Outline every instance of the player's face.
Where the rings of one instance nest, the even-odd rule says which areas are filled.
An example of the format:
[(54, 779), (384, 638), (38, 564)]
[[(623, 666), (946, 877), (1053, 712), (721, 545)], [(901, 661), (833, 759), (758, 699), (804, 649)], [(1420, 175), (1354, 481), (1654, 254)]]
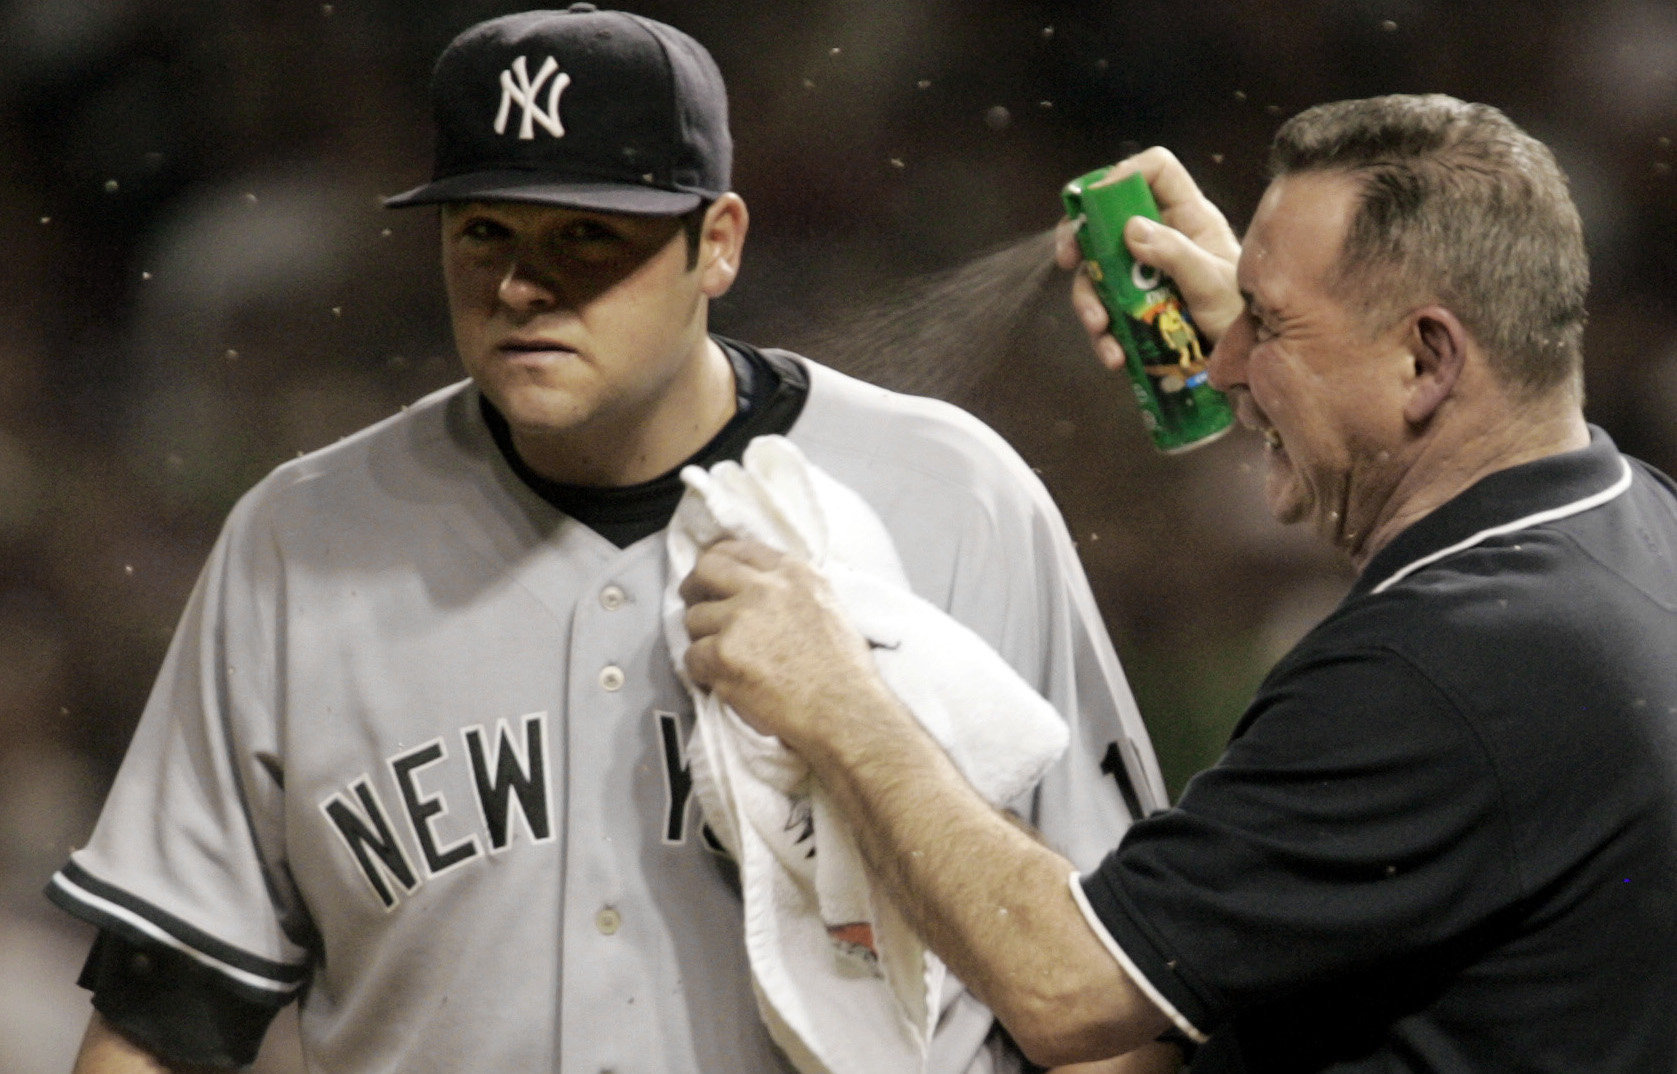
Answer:
[(1265, 495), (1272, 514), (1283, 524), (1308, 520), (1324, 538), (1356, 555), (1396, 485), (1405, 430), (1400, 389), (1407, 352), (1402, 345), (1402, 323), (1372, 331), (1365, 314), (1329, 292), (1328, 285), (1355, 201), (1355, 182), (1339, 173), (1303, 173), (1280, 178), (1265, 192), (1243, 243), (1237, 278), (1247, 307), (1214, 350), (1209, 366), (1211, 383), (1231, 393), (1243, 423), (1263, 433), (1267, 447)]
[(707, 299), (725, 291), (733, 273), (703, 241), (698, 265), (689, 268), (689, 247), (680, 218), (633, 216), (510, 202), (448, 204), (442, 214), (443, 266), (456, 343), (467, 372), (510, 423), (518, 446), (602, 450), (617, 443), (635, 451), (649, 427), (682, 421), (707, 389)]

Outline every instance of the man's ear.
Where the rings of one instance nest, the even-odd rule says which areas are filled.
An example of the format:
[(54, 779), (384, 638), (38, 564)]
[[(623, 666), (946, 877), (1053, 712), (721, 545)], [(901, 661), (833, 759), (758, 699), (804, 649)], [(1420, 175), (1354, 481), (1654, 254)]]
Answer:
[(1403, 417), (1412, 425), (1421, 425), (1428, 421), (1454, 390), (1462, 374), (1472, 343), (1471, 335), (1455, 314), (1445, 307), (1432, 304), (1411, 313), (1411, 336), (1409, 340), (1412, 364)]
[(719, 298), (729, 290), (738, 274), (749, 220), (746, 204), (738, 194), (729, 191), (720, 196), (708, 209), (700, 232), (700, 248), (697, 268), (700, 273), (701, 290), (709, 299)]

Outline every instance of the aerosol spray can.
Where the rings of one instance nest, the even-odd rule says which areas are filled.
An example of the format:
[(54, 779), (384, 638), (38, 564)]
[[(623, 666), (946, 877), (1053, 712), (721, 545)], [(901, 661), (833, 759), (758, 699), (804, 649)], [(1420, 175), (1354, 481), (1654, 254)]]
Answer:
[(1209, 348), (1193, 323), (1174, 283), (1158, 270), (1133, 260), (1122, 236), (1127, 219), (1139, 215), (1159, 222), (1160, 215), (1147, 183), (1139, 172), (1115, 183), (1099, 185), (1110, 170), (1102, 168), (1069, 182), (1061, 193), (1069, 218), (1078, 224), (1077, 234), (1087, 272), (1111, 318), (1111, 331), (1126, 355), (1125, 363), (1144, 422), (1157, 449), (1172, 454), (1208, 443), (1230, 429), (1234, 415), (1225, 397), (1207, 382), (1206, 364)]

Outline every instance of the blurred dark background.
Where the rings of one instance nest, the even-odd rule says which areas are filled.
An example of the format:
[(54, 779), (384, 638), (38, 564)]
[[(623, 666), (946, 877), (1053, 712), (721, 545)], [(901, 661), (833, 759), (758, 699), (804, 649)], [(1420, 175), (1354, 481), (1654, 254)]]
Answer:
[[(762, 344), (788, 345), (890, 385), (956, 400), (998, 428), (1037, 469), (1065, 512), (1175, 790), (1210, 760), (1263, 669), (1346, 589), (1346, 567), (1262, 511), (1257, 446), (1240, 433), (1182, 457), (1153, 454), (1123, 385), (1097, 367), (1065, 307), (1066, 277), (1040, 270), (1064, 181), (1150, 143), (1170, 145), (1241, 229), (1262, 187), (1264, 146), (1280, 120), (1317, 101), (1397, 91), (1440, 91), (1495, 104), (1556, 150), (1585, 217), (1594, 270), (1588, 350), (1589, 414), (1632, 453), (1677, 472), (1677, 149), (1677, 5), (1665, 0), (1252, 0), (1231, 3), (665, 0), (621, 5), (682, 27), (710, 47), (730, 83), (737, 185), (754, 214), (742, 281), (714, 310), (716, 329)], [(433, 214), (385, 212), (379, 200), (426, 177), (431, 139), (424, 87), (433, 57), (460, 28), (520, 5), (473, 0), (419, 4), (382, 0), (0, 0), (0, 638), (0, 1074), (66, 1070), (87, 1008), (72, 980), (87, 938), (38, 895), (49, 874), (89, 829), (200, 563), (233, 499), (276, 463), (333, 441), (458, 377), (439, 292)], [(283, 1041), (264, 1064), (287, 1070)]]

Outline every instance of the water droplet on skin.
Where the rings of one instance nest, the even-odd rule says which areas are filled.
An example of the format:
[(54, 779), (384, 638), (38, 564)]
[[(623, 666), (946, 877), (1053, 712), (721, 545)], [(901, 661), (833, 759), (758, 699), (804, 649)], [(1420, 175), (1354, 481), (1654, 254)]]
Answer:
[(117, 179), (109, 179), (104, 184), (104, 189), (106, 193), (116, 193), (120, 188)]
[(41, 216), (39, 223), (44, 226), (51, 224), (52, 220), (51, 216)]
[(330, 4), (322, 4), (321, 11), (323, 17), (331, 17), (334, 12), (334, 7)]
[(840, 47), (833, 47), (829, 49), (829, 56), (836, 56), (840, 55), (842, 51)]
[(984, 122), (990, 129), (999, 131), (1009, 126), (1011, 122), (1011, 113), (1006, 107), (998, 105), (992, 107), (985, 113)]
[(1398, 28), (1397, 22), (1393, 20), (1385, 20), (1380, 23), (1380, 28), (1383, 32), (1390, 33), (1396, 32)]
[(1046, 40), (1051, 39), (1054, 35), (1056, 29), (1052, 26), (1046, 26), (1042, 29), (1041, 34), (1042, 38)]
[(900, 158), (892, 157), (889, 162), (892, 167), (899, 170), (905, 167), (904, 161)]
[(922, 90), (922, 91), (928, 89), (932, 84), (931, 80), (923, 79), (918, 81), (916, 85), (917, 89)]

